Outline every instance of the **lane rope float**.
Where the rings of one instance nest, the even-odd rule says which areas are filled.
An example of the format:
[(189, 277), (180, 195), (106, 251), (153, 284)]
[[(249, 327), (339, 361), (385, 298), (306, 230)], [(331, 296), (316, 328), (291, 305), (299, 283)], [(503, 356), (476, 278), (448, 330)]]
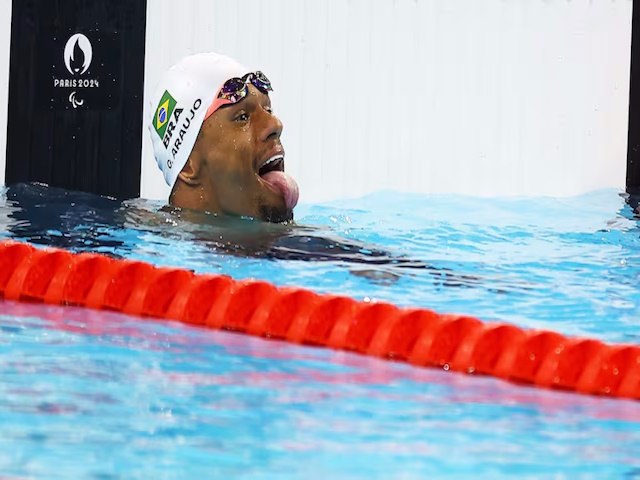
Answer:
[(227, 276), (195, 274), (185, 269), (156, 267), (145, 262), (115, 259), (99, 254), (70, 252), (58, 249), (36, 248), (26, 242), (0, 241), (0, 293), (5, 299), (111, 310), (137, 316), (175, 320), (204, 327), (227, 330), (302, 344), (330, 347), (409, 363), (414, 365), (436, 367), (459, 372), (488, 375), (515, 382), (588, 394), (640, 399), (640, 346), (607, 344), (595, 339), (568, 337), (552, 331), (530, 330), (503, 323), (486, 323), (469, 316), (439, 314), (425, 309), (400, 308), (388, 303), (358, 301), (348, 297), (315, 293), (301, 288), (278, 287), (261, 280), (235, 280)]

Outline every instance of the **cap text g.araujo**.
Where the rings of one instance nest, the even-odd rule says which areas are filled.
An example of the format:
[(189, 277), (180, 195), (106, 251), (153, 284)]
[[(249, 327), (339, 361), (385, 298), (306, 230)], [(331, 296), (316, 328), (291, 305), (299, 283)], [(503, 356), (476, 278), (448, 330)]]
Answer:
[[(184, 108), (177, 108), (177, 102), (169, 92), (165, 90), (157, 108), (154, 119), (154, 128), (161, 139), (165, 148), (168, 149), (171, 143), (174, 132), (178, 126), (179, 120)], [(202, 100), (198, 97), (194, 102), (186, 117), (183, 117), (183, 121), (178, 131), (171, 150), (172, 158), (167, 159), (167, 167), (171, 169), (176, 156), (180, 148), (184, 138), (191, 125), (191, 123), (202, 104)]]

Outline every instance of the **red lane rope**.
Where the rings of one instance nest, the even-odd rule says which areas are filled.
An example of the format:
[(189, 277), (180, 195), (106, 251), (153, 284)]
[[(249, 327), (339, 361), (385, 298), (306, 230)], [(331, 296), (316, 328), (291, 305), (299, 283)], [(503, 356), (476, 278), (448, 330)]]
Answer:
[(26, 243), (0, 241), (0, 293), (5, 299), (80, 306), (118, 311), (133, 315), (176, 320), (205, 327), (228, 330), (304, 344), (323, 346), (455, 371), (488, 375), (516, 382), (583, 393), (640, 399), (640, 347), (635, 345), (610, 345), (594, 339), (571, 338), (549, 331), (527, 330), (508, 324), (486, 323), (469, 316), (442, 315), (425, 309), (402, 309), (384, 302), (360, 302), (347, 297), (317, 294), (305, 289), (276, 287), (268, 282), (251, 280), (237, 281), (226, 276), (198, 275), (186, 270), (161, 268), (143, 262), (113, 259), (97, 254), (77, 254), (55, 249), (37, 249)]

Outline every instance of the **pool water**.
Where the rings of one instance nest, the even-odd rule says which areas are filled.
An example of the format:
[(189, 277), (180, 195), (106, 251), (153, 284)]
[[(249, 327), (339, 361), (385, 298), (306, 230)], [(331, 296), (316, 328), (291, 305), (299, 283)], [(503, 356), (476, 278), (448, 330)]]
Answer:
[[(12, 478), (478, 478), (640, 478), (640, 403), (572, 394), (515, 385), (495, 379), (421, 368), (325, 349), (305, 347), (163, 321), (145, 320), (113, 313), (3, 301), (0, 320), (0, 473)], [(268, 279), (274, 283), (451, 312), (622, 343), (640, 344), (640, 223), (632, 200), (610, 189), (572, 198), (481, 199), (461, 196), (431, 196), (382, 192), (360, 199), (297, 207), (297, 227), (259, 225), (248, 220), (231, 222), (162, 211), (162, 203), (143, 200), (124, 202), (34, 185), (21, 185), (4, 191), (0, 203), (4, 237), (81, 251), (89, 251), (242, 278)]]

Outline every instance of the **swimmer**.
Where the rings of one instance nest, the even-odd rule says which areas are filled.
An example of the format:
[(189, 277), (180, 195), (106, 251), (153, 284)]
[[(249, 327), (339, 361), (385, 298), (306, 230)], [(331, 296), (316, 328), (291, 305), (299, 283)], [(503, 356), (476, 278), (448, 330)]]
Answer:
[[(343, 262), (358, 268), (351, 272), (381, 282), (396, 281), (403, 272), (426, 270), (445, 285), (460, 285), (474, 282), (475, 278), (455, 275), (451, 272), (349, 240), (336, 238), (329, 232), (293, 224), (293, 209), (298, 202), (299, 190), (294, 178), (285, 173), (285, 152), (281, 142), (282, 123), (273, 113), (269, 96), (272, 86), (267, 76), (259, 70), (246, 68), (231, 58), (215, 53), (202, 53), (186, 57), (168, 70), (161, 80), (153, 98), (149, 129), (156, 161), (171, 189), (168, 208), (163, 211), (181, 222), (181, 233), (189, 231), (202, 242), (211, 242), (211, 249), (235, 255), (270, 259)], [(174, 219), (159, 220), (163, 227)], [(248, 218), (263, 222), (244, 222)]]
[(152, 116), (149, 126), (155, 158), (167, 184), (172, 188), (169, 198), (169, 206), (223, 216), (248, 217), (264, 221), (277, 223), (291, 221), (299, 195), (298, 186), (293, 178), (285, 172), (285, 152), (280, 139), (283, 127), (282, 123), (273, 113), (269, 96), (272, 86), (267, 76), (259, 70), (248, 69), (231, 58), (215, 53), (201, 53), (184, 58), (165, 73), (152, 100)]

